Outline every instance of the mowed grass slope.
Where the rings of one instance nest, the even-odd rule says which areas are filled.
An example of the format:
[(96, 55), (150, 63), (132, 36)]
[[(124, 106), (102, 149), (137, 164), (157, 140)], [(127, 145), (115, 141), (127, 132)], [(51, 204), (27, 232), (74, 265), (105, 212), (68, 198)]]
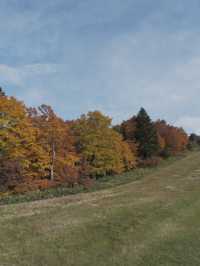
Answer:
[(92, 193), (82, 194), (47, 200), (0, 207), (0, 266), (14, 265), (25, 266), (60, 266), (64, 265), (69, 266), (91, 266), (89, 265), (108, 266), (116, 265), (123, 266), (146, 265), (150, 266), (171, 265), (187, 266), (200, 265), (200, 152), (192, 152), (183, 158), (160, 168), (146, 175), (143, 179), (127, 184)]

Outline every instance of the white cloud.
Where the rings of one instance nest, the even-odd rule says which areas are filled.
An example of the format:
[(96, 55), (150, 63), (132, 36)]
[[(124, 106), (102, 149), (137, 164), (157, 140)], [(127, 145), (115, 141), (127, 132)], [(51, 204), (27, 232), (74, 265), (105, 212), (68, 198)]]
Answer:
[(187, 116), (180, 118), (175, 124), (177, 125), (175, 126), (182, 127), (188, 131), (186, 132), (200, 134), (200, 117), (194, 117)]
[(5, 81), (11, 83), (15, 85), (23, 85), (29, 77), (30, 78), (34, 78), (37, 76), (42, 76), (52, 74), (57, 72), (59, 68), (60, 65), (54, 64), (33, 64), (22, 66), (13, 67), (6, 65), (0, 64), (0, 81)]
[[(135, 1), (127, 0), (123, 2), (119, 0), (107, 1), (79, 1), (78, 7), (72, 0), (72, 8), (67, 12), (65, 5), (66, 1), (60, 0), (61, 6), (52, 0), (51, 8), (45, 5), (45, 10), (35, 8), (32, 15), (19, 11), (18, 23), (15, 18), (7, 23), (3, 23), (0, 28), (4, 50), (0, 49), (1, 55), (9, 58), (8, 62), (18, 63), (27, 62), (25, 66), (16, 66), (0, 65), (0, 86), (2, 82), (11, 95), (15, 95), (30, 105), (39, 105), (41, 101), (53, 105), (64, 116), (72, 115), (74, 117), (83, 112), (98, 108), (110, 115), (118, 122), (129, 117), (137, 112), (140, 107), (144, 106), (154, 119), (163, 118), (172, 123), (176, 121), (190, 131), (199, 130), (198, 116), (200, 116), (199, 102), (200, 90), (200, 77), (199, 73), (200, 63), (200, 38), (194, 28), (182, 27), (182, 22), (188, 22), (188, 8), (185, 16), (172, 16), (177, 9), (181, 12), (185, 5), (174, 4), (172, 0), (163, 2), (160, 10), (158, 2), (147, 12), (143, 12), (145, 6), (142, 0)], [(29, 62), (45, 62), (46, 58), (61, 64), (29, 64)], [(6, 18), (13, 17), (6, 14)], [(166, 8), (169, 4), (170, 9)]]
[(13, 83), (13, 84), (17, 85), (21, 85), (22, 83), (22, 82), (19, 71), (15, 68), (5, 65), (2, 65), (1, 63), (0, 68), (0, 80), (2, 83), (7, 82)]
[[(26, 104), (31, 105), (38, 105), (50, 101), (50, 97), (52, 89), (49, 90), (50, 84), (48, 87), (48, 80), (50, 80), (52, 76), (61, 70), (61, 65), (53, 64), (31, 64), (22, 66), (18, 66), (14, 67), (6, 65), (0, 64), (0, 84), (6, 87), (17, 87), (17, 90), (15, 94), (20, 100), (25, 100)], [(51, 102), (53, 102), (53, 99), (51, 99)]]

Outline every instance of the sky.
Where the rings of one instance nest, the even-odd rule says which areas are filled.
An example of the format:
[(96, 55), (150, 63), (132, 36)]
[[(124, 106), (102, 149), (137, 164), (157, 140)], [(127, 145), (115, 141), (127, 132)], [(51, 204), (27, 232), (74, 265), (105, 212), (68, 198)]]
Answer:
[(188, 133), (193, 132), (200, 133), (200, 0), (62, 0), (0, 0), (0, 84), (8, 95), (12, 95), (22, 100), (29, 106), (38, 106), (43, 103), (52, 105), (57, 114), (68, 120), (79, 117), (83, 113), (94, 110), (99, 110), (113, 118), (113, 124), (118, 123), (136, 114), (141, 106), (145, 108), (154, 120), (161, 118), (178, 126), (183, 126)]

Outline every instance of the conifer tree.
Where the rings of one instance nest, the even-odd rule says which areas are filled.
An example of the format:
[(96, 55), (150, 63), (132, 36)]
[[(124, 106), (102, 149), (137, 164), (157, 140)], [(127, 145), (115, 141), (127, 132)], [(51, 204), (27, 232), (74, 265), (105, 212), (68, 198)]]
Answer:
[(158, 137), (156, 128), (144, 108), (141, 108), (136, 118), (136, 123), (137, 123), (135, 135), (137, 143), (138, 143), (138, 148), (139, 156), (143, 158), (144, 159), (150, 158), (158, 153), (159, 149)]
[(0, 88), (0, 97), (3, 96), (5, 96), (5, 93), (1, 87)]

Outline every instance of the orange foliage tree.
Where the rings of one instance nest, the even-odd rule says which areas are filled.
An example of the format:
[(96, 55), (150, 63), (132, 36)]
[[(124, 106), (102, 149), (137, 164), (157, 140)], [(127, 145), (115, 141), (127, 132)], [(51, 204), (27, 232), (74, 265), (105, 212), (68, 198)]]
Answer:
[(29, 109), (29, 115), (35, 128), (38, 128), (38, 133), (37, 140), (46, 152), (47, 156), (47, 160), (50, 180), (56, 183), (67, 183), (71, 185), (78, 182), (78, 176), (79, 170), (76, 166), (77, 162), (79, 161), (79, 157), (77, 156), (74, 143), (74, 139), (71, 133), (69, 125), (60, 118), (56, 116), (51, 107), (46, 105), (41, 105), (38, 109), (32, 108)]
[(21, 186), (30, 187), (28, 186), (33, 186), (35, 180), (41, 179), (47, 173), (45, 172), (46, 166), (45, 153), (36, 140), (37, 132), (32, 125), (30, 118), (28, 117), (26, 108), (23, 103), (18, 101), (12, 97), (8, 97), (4, 94), (1, 93), (0, 96), (0, 183), (3, 188), (17, 189)]
[[(90, 112), (76, 120), (67, 122), (57, 116), (49, 105), (42, 105), (37, 108), (27, 108), (24, 104), (13, 97), (7, 97), (0, 87), (0, 191), (9, 190), (17, 192), (23, 192), (29, 190), (42, 189), (61, 184), (66, 184), (72, 186), (77, 183), (81, 184), (88, 188), (95, 181), (91, 177), (97, 178), (109, 174), (120, 173), (135, 168), (137, 160), (145, 166), (157, 165), (157, 157), (159, 154), (163, 156), (179, 153), (186, 149), (188, 142), (188, 137), (183, 129), (172, 126), (161, 120), (153, 123), (144, 109), (140, 110), (139, 114), (124, 122), (118, 126), (112, 127), (110, 118), (98, 111)], [(136, 159), (138, 153), (140, 158)]]
[(181, 128), (179, 128), (169, 125), (164, 121), (158, 120), (155, 124), (158, 132), (160, 136), (164, 141), (163, 143), (165, 143), (163, 149), (164, 153), (166, 151), (172, 154), (175, 154), (183, 151), (186, 149), (188, 142), (188, 136), (185, 131)]

